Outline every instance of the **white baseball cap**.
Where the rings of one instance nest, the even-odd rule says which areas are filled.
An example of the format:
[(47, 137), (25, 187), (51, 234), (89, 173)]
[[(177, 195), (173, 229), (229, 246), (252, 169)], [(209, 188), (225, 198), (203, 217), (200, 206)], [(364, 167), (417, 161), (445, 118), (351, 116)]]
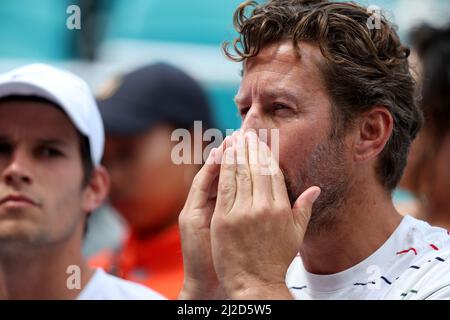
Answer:
[(92, 160), (95, 166), (99, 165), (103, 154), (104, 146), (104, 129), (102, 119), (95, 100), (88, 86), (85, 81), (69, 72), (44, 64), (31, 64), (26, 66), (21, 67), (0, 75), (0, 98), (13, 95), (28, 96), (35, 96), (44, 98), (56, 104), (66, 113), (80, 133), (87, 137), (89, 142)]

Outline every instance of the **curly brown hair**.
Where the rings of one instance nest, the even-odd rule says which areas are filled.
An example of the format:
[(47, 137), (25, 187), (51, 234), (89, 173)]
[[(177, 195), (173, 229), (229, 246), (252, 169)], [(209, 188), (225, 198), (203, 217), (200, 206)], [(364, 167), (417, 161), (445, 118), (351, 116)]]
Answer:
[(225, 55), (234, 61), (240, 62), (255, 56), (266, 46), (282, 41), (292, 41), (298, 55), (300, 56), (298, 45), (301, 41), (317, 44), (326, 60), (319, 68), (321, 76), (333, 103), (332, 116), (335, 134), (343, 134), (359, 115), (375, 106), (384, 106), (391, 112), (394, 121), (393, 132), (379, 158), (376, 169), (380, 182), (387, 190), (392, 191), (397, 185), (405, 168), (409, 146), (422, 125), (423, 117), (420, 108), (416, 105), (415, 92), (416, 86), (408, 64), (409, 49), (403, 46), (396, 32), (396, 28), (381, 14), (379, 28), (369, 28), (367, 24), (372, 13), (365, 8), (354, 3), (332, 2), (321, 0), (273, 0), (261, 5), (254, 1), (246, 1), (239, 6), (234, 15), (234, 24), (239, 35), (231, 44), (226, 42), (222, 45)]

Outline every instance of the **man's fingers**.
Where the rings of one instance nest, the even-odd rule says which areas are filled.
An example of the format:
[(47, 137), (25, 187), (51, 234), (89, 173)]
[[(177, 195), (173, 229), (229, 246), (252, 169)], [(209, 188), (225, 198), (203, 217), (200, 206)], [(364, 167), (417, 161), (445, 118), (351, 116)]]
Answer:
[(196, 207), (201, 207), (205, 205), (208, 200), (209, 195), (209, 191), (212, 183), (215, 179), (219, 173), (220, 165), (218, 165), (214, 159), (217, 155), (218, 151), (217, 148), (213, 148), (210, 153), (207, 160), (203, 166), (196, 175), (194, 179), (186, 201), (186, 205), (193, 205)]
[(219, 147), (212, 149), (205, 163), (196, 175), (194, 179), (186, 201), (186, 206), (192, 206), (196, 208), (200, 208), (205, 206), (210, 196), (211, 187), (213, 190), (215, 187), (211, 185), (215, 182), (217, 183), (217, 179), (220, 171), (220, 166), (222, 159), (224, 151), (227, 145), (231, 145), (231, 137), (226, 137), (226, 138)]
[(233, 136), (233, 145), (235, 149), (236, 155), (236, 193), (235, 206), (243, 207), (247, 207), (251, 206), (252, 200), (252, 179), (249, 166), (248, 159), (248, 155), (246, 141), (245, 137), (239, 133), (234, 133)]
[(293, 210), (294, 220), (297, 226), (303, 230), (303, 233), (306, 229), (310, 219), (312, 211), (312, 206), (319, 196), (321, 192), (321, 188), (314, 186), (309, 188), (300, 195), (293, 206)]
[(249, 166), (251, 174), (252, 183), (253, 203), (262, 203), (267, 201), (272, 202), (273, 197), (272, 190), (271, 182), (271, 178), (267, 171), (268, 165), (267, 153), (261, 153), (261, 147), (256, 133), (252, 131), (247, 131), (246, 136), (248, 150)]
[(232, 208), (235, 201), (236, 191), (236, 160), (235, 149), (232, 147), (228, 147), (225, 151), (222, 159), (222, 163), (220, 169), (220, 173), (218, 185), (218, 191), (216, 205), (216, 212), (221, 212), (227, 214)]
[(269, 166), (267, 170), (270, 175), (272, 183), (271, 184), (273, 196), (275, 202), (282, 203), (290, 203), (289, 197), (287, 189), (284, 175), (279, 165), (278, 160), (274, 156), (270, 149), (266, 144), (261, 142), (263, 148), (269, 150), (270, 156), (270, 162)]

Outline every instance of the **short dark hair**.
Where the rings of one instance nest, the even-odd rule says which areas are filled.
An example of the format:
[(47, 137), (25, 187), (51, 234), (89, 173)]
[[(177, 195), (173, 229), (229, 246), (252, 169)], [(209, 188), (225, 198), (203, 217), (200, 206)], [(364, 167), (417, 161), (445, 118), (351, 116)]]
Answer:
[[(82, 134), (77, 130), (82, 165), (83, 171), (82, 188), (86, 187), (89, 183), (93, 173), (94, 167), (90, 150), (89, 140), (86, 136)], [(11, 95), (0, 98), (0, 102), (20, 101), (29, 102), (38, 102), (47, 103), (55, 106), (61, 108), (55, 103), (45, 98), (31, 95), (32, 96), (16, 95)]]
[(420, 104), (425, 116), (425, 124), (424, 129), (432, 139), (432, 148), (439, 149), (442, 140), (450, 131), (450, 24), (441, 28), (437, 28), (427, 24), (420, 24), (413, 29), (411, 33), (411, 41), (413, 46), (421, 60), (423, 73), (421, 79), (422, 98)]
[(333, 103), (332, 113), (336, 132), (343, 133), (359, 115), (377, 105), (382, 105), (390, 111), (394, 121), (393, 132), (379, 158), (376, 171), (381, 184), (390, 191), (396, 187), (400, 180), (404, 170), (411, 141), (415, 138), (423, 122), (421, 110), (417, 106), (415, 96), (415, 82), (410, 72), (408, 61), (409, 49), (402, 45), (393, 25), (381, 14), (380, 28), (370, 28), (366, 25), (372, 14), (365, 8), (353, 3), (331, 2), (323, 0), (273, 0), (261, 5), (254, 1), (246, 1), (238, 7), (234, 16), (234, 24), (240, 36), (232, 42), (233, 54), (229, 51), (230, 43), (224, 43), (224, 52), (233, 61), (243, 61), (258, 54), (262, 48), (274, 43), (287, 40), (291, 40), (299, 55), (298, 44), (301, 41), (317, 44), (326, 62), (320, 66), (321, 74)]

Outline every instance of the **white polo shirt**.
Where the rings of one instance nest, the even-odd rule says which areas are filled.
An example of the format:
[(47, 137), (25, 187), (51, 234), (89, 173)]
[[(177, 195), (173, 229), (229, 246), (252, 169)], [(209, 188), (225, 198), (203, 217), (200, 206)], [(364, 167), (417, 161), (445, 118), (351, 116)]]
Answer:
[(289, 268), (286, 279), (287, 286), (296, 299), (436, 299), (450, 299), (450, 232), (444, 229), (431, 226), (427, 223), (405, 215), (398, 227), (390, 237), (381, 247), (365, 260), (350, 268), (341, 272), (329, 275), (316, 275), (308, 272), (304, 269), (300, 256), (296, 257)]
[(166, 298), (158, 293), (142, 285), (130, 281), (124, 280), (106, 273), (101, 268), (97, 269), (92, 277), (85, 287), (81, 292), (77, 298), (77, 300), (165, 300)]

